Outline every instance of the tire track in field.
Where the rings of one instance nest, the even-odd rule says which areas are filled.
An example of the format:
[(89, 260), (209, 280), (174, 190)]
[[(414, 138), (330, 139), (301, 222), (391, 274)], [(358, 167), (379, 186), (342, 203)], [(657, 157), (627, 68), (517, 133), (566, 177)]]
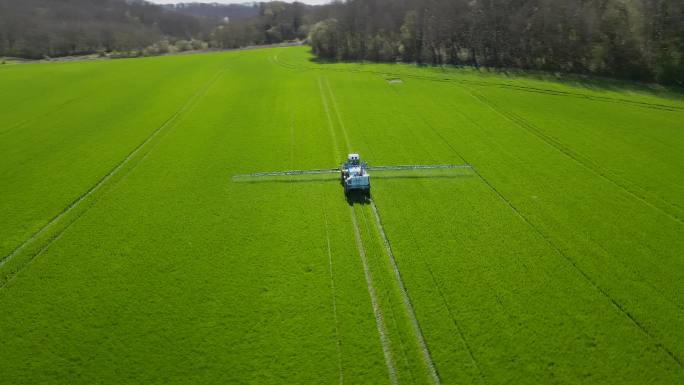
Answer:
[[(383, 353), (390, 381), (394, 385), (398, 385), (398, 380), (396, 367), (392, 352), (391, 342), (387, 334), (387, 330), (382, 312), (380, 308), (370, 269), (358, 225), (356, 213), (354, 206), (350, 206), (350, 210), (357, 249), (363, 266), (365, 280), (371, 303)], [(331, 116), (328, 103), (323, 89), (324, 85), (320, 76), (318, 82), (321, 99), (325, 111), (332, 140), (336, 161), (340, 160), (340, 153), (338, 148), (334, 125)], [(347, 149), (350, 147), (347, 142)]]
[[(86, 203), (87, 205), (85, 209), (80, 211), (71, 219), (66, 222), (64, 227), (60, 229), (46, 240), (44, 244), (24, 263), (19, 265), (18, 269), (16, 271), (8, 273), (0, 277), (3, 281), (0, 281), (0, 290), (7, 286), (11, 282), (24, 270), (30, 266), (35, 260), (41, 256), (57, 241), (61, 238), (72, 225), (84, 215), (86, 214), (91, 207), (98, 203), (105, 194), (101, 194), (101, 196), (97, 196), (92, 202)], [(123, 179), (123, 178), (113, 182), (112, 188), (116, 187)]]
[(328, 261), (331, 290), (331, 296), (335, 326), (336, 342), (336, 346), (338, 358), (339, 382), (340, 385), (344, 384), (344, 371), (342, 361), (342, 347), (341, 336), (339, 330), (339, 322), (336, 301), (336, 293), (331, 245), (330, 239), (328, 218), (325, 209), (325, 204), (324, 207), (324, 215), (325, 231), (327, 246)]
[(673, 112), (684, 112), (684, 107), (664, 104), (644, 102), (620, 98), (585, 94), (580, 92), (562, 91), (536, 87), (502, 83), (495, 83), (473, 80), (437, 76), (421, 75), (406, 73), (398, 73), (383, 71), (355, 69), (339, 68), (323, 68), (291, 64), (280, 61), (280, 52), (273, 57), (273, 63), (290, 70), (312, 70), (327, 71), (370, 74), (382, 76), (389, 76), (428, 81), (486, 87), (494, 87), (519, 91), (549, 95), (553, 96), (570, 97), (594, 101), (604, 102), (650, 109), (663, 110)]
[[(337, 308), (336, 293), (332, 252), (329, 230), (329, 223), (326, 208), (326, 199), (325, 194), (322, 196), (323, 202), (323, 220), (326, 242), (326, 248), (328, 260), (328, 266), (330, 282), (330, 291), (332, 306), (334, 324), (338, 370), (339, 376), (338, 380), (340, 385), (344, 385), (344, 372), (342, 360), (342, 348), (341, 335), (339, 329), (339, 320)], [(292, 110), (290, 116), (289, 132), (290, 136), (290, 152), (289, 160), (290, 169), (294, 169), (295, 139), (295, 112)], [(290, 185), (290, 191), (295, 187)]]
[(327, 119), (330, 132), (332, 140), (334, 154), (335, 158), (335, 162), (338, 162), (341, 157), (339, 150), (337, 146), (337, 139), (332, 119), (330, 114), (329, 109), (328, 103), (324, 94), (322, 81), (320, 76), (318, 80), (319, 89), (322, 102)]
[[(478, 361), (475, 357), (473, 350), (466, 338), (456, 318), (452, 309), (443, 292), (442, 288), (434, 275), (432, 267), (426, 259), (420, 258), (430, 275), (432, 281), (447, 311), (448, 316), (455, 328), (459, 337), (465, 348), (471, 361), (483, 383), (487, 384), (488, 382), (481, 369)], [(416, 240), (411, 230), (409, 233), (412, 241), (422, 255), (422, 249)], [(378, 227), (382, 229), (383, 238), (387, 238), (384, 234), (384, 228), (382, 228), (381, 221), (378, 214), (377, 220), (379, 221)], [(394, 94), (398, 97), (400, 96), (396, 88), (392, 88)], [(429, 125), (422, 115), (419, 115), (426, 125)], [(406, 220), (407, 226), (411, 227), (411, 220)], [(390, 248), (387, 253), (394, 259)], [(463, 161), (463, 159), (458, 153), (456, 155)], [(438, 134), (441, 140), (445, 140), (442, 136)], [(395, 112), (401, 110), (394, 107)], [(421, 334), (423, 329), (419, 329)], [(377, 211), (377, 207), (373, 208)], [(386, 247), (390, 247), (389, 243)], [(374, 202), (371, 203), (375, 206)]]
[[(326, 208), (325, 195), (323, 195), (323, 213), (326, 244), (330, 282), (332, 308), (333, 312), (336, 343), (337, 359), (340, 385), (344, 384), (344, 372), (342, 360), (342, 348), (341, 335), (339, 331), (339, 320), (336, 299), (336, 292), (332, 254), (329, 230), (329, 223)], [(290, 116), (290, 169), (294, 168), (293, 164), (295, 157), (295, 115), (293, 110)]]
[[(583, 159), (583, 157), (558, 141), (548, 136), (532, 123), (511, 111), (506, 111), (484, 96), (474, 91), (466, 89), (468, 93), (481, 103), (505, 119), (522, 128), (584, 168), (622, 190), (629, 195), (662, 213), (681, 224), (684, 224), (682, 218), (652, 203), (647, 199), (641, 196), (615, 178), (611, 176), (598, 165), (594, 165), (592, 161)], [(654, 196), (667, 205), (676, 207), (671, 203), (656, 195)], [(634, 185), (641, 189), (638, 185)]]
[[(430, 378), (435, 385), (441, 385), (441, 381), (435, 365), (433, 361), (427, 344), (424, 338), (424, 334), (416, 316), (415, 312), (404, 284), (398, 267), (395, 261), (389, 241), (384, 231), (377, 208), (372, 200), (370, 201), (376, 220), (377, 227), (386, 249), (386, 253), (395, 274), (395, 278), (400, 290), (406, 313), (410, 321), (423, 357), (424, 364), (426, 365)], [(328, 79), (325, 77), (325, 84), (332, 102), (339, 125), (343, 133), (348, 151), (351, 151), (350, 143), (346, 128), (340, 114), (338, 106)], [(354, 210), (354, 222), (355, 232), (359, 231)]]
[(475, 169), (473, 169), (487, 186), (492, 190), (531, 228), (558, 254), (564, 258), (589, 284), (603, 296), (610, 301), (611, 304), (632, 322), (638, 329), (655, 342), (656, 347), (662, 350), (676, 362), (680, 368), (684, 367), (682, 360), (667, 347), (626, 309), (622, 304), (615, 299), (605, 290), (581, 268), (576, 264), (574, 260), (565, 253), (551, 238), (546, 235), (516, 208), (512, 203)]
[[(671, 304), (684, 312), (684, 307), (670, 298), (669, 295), (665, 294), (662, 290), (655, 287), (650, 281), (646, 280), (639, 274), (637, 274), (638, 277), (646, 282), (649, 287), (657, 293), (664, 299)], [(603, 251), (605, 254), (610, 256), (622, 266), (627, 269), (627, 267), (622, 260), (615, 257), (615, 255), (607, 250), (600, 244), (596, 240), (590, 239), (591, 243)], [(458, 106), (454, 106), (454, 111), (465, 120), (469, 121), (475, 126), (479, 128), (483, 128), (479, 123), (462, 112), (458, 110)], [(429, 122), (428, 122), (421, 116), (422, 120), (427, 124), (425, 125), (431, 126)], [(442, 140), (446, 142), (446, 139), (440, 135)], [(433, 127), (432, 129), (434, 132), (435, 130)]]
[(380, 336), (382, 348), (388, 370), (390, 380), (393, 385), (398, 385), (398, 380), (394, 360), (391, 347), (391, 343), (387, 334), (385, 323), (374, 286), (372, 276), (363, 244), (357, 219), (357, 215), (354, 206), (350, 206), (351, 216), (355, 239), (358, 251), (363, 264), (364, 274), (376, 322), (377, 329)]
[(423, 355), (423, 358), (428, 367), (428, 370), (433, 383), (439, 385), (442, 383), (433, 361), (428, 347), (424, 337), (424, 334), (416, 316), (412, 303), (409, 296), (397, 265), (387, 236), (384, 230), (377, 207), (374, 201), (371, 198), (370, 203), (376, 222), (377, 227), (381, 236), (384, 245), (394, 274), (399, 286), (403, 302), (406, 309)]
[(54, 108), (40, 114), (34, 115), (28, 118), (14, 124), (0, 131), (0, 135), (8, 134), (9, 132), (19, 128), (21, 128), (33, 122), (41, 119), (51, 115), (58, 112), (61, 112), (63, 108), (79, 100), (87, 97), (89, 95), (82, 95), (75, 97), (71, 98), (59, 104)]
[[(458, 334), (459, 338), (464, 345), (471, 361), (483, 383), (488, 384), (488, 382), (481, 369), (478, 361), (475, 357), (473, 350), (464, 333), (454, 313), (450, 304), (445, 295), (442, 287), (437, 279), (431, 266), (427, 260), (422, 259), (423, 264), (424, 264), (439, 295), (447, 311), (447, 313)], [(418, 250), (422, 253), (422, 249), (412, 232), (409, 232), (411, 239)], [(407, 219), (407, 223), (411, 224), (411, 221)]]
[[(613, 305), (613, 307), (629, 319), (633, 325), (653, 341), (655, 342), (655, 346), (665, 352), (680, 368), (684, 367), (682, 360), (667, 347), (651, 332), (628, 311), (621, 303), (616, 300), (592, 278), (569, 256), (549, 237), (539, 228), (532, 223), (522, 212), (473, 166), (472, 171), (522, 220), (577, 272), (598, 292)], [(456, 149), (452, 144), (448, 141), (430, 124), (423, 117), (423, 119), (433, 132), (438, 135), (451, 150), (465, 162), (470, 164)], [(478, 124), (468, 117), (465, 118), (479, 126)]]
[[(379, 267), (380, 274), (376, 282), (379, 282), (378, 286), (381, 293), (386, 293), (387, 309), (386, 315), (387, 323), (393, 325), (396, 330), (396, 335), (397, 347), (395, 353), (398, 351), (406, 368), (411, 385), (417, 383), (411, 368), (411, 363), (407, 354), (408, 348), (400, 330), (402, 328), (400, 325), (392, 296), (390, 295), (392, 284), (383, 276), (381, 267)], [(368, 220), (365, 205), (360, 206), (361, 216), (363, 223), (361, 231), (367, 235), (368, 239), (372, 242), (375, 235), (372, 230), (373, 224)], [(393, 279), (390, 276), (389, 280)]]
[[(648, 279), (644, 277), (640, 274), (636, 272), (631, 273), (635, 275), (649, 287), (663, 299), (667, 302), (679, 309), (680, 312), (684, 313), (684, 307), (679, 303), (674, 300), (666, 293), (661, 289), (657, 287)], [(616, 257), (614, 253), (609, 251), (598, 241), (591, 238), (587, 236), (588, 241), (602, 251), (606, 255), (610, 256), (614, 260), (618, 262), (625, 270), (630, 271), (630, 266), (624, 263), (622, 259)]]
[[(168, 128), (172, 126), (204, 96), (209, 89), (226, 71), (227, 66), (220, 70), (199, 89), (187, 99), (183, 105), (148, 136), (144, 141), (139, 144), (122, 160), (85, 192), (73, 201), (41, 228), (18, 246), (14, 251), (0, 259), (0, 269), (38, 238), (57, 224), (66, 216), (81, 205), (86, 199), (100, 191), (107, 191), (102, 188), (139, 154), (149, 148), (138, 161), (132, 161), (132, 167), (124, 172), (120, 177), (125, 178), (141, 161), (145, 159), (154, 145), (153, 140)], [(66, 231), (69, 227), (98, 201), (100, 196), (80, 213), (54, 236), (48, 239), (46, 244), (39, 249), (26, 263), (22, 265), (13, 273), (5, 276), (5, 281), (0, 287), (5, 287), (7, 283), (22, 271), (29, 264), (40, 255)]]
[[(475, 357), (473, 350), (464, 333), (455, 315), (451, 305), (447, 299), (443, 289), (435, 275), (431, 265), (425, 259), (421, 259), (426, 268), (436, 289), (438, 294), (444, 305), (451, 321), (454, 326), (461, 341), (465, 347), (469, 357), (479, 376), (486, 385), (488, 382), (481, 369), (478, 361)], [(411, 231), (409, 233), (412, 241), (415, 247), (422, 253), (422, 248)], [(411, 221), (407, 219), (407, 223), (411, 223)]]
[[(33, 123), (36, 121), (57, 113), (61, 113), (63, 108), (73, 103), (86, 98), (96, 93), (98, 89), (109, 88), (113, 84), (120, 83), (122, 79), (114, 78), (106, 78), (83, 84), (79, 83), (75, 83), (81, 86), (85, 85), (89, 87), (88, 92), (81, 93), (77, 96), (67, 99), (57, 105), (53, 108), (42, 113), (28, 118), (14, 124), (6, 129), (0, 129), (0, 136), (11, 131)], [(26, 101), (30, 101), (33, 97), (27, 97), (14, 104), (17, 106), (21, 105)], [(171, 70), (167, 72), (174, 74), (177, 72)], [(73, 87), (73, 83), (68, 86)]]
[(338, 105), (335, 98), (331, 87), (330, 86), (329, 81), (326, 76), (326, 78), (324, 78), (326, 87), (327, 87), (334, 109), (336, 116), (344, 138), (347, 149), (347, 151), (352, 151), (346, 128), (340, 114)]

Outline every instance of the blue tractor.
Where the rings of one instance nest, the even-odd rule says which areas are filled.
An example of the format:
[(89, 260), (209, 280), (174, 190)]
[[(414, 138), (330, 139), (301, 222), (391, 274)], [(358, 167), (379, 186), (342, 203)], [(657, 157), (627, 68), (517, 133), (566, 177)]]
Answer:
[(345, 194), (348, 194), (352, 191), (359, 191), (368, 195), (370, 194), (370, 176), (368, 172), (368, 167), (367, 163), (360, 160), (359, 154), (352, 153), (348, 155), (347, 161), (340, 167), (340, 172), (341, 182), (344, 187)]
[(345, 195), (349, 198), (352, 192), (360, 193), (369, 198), (371, 188), (369, 171), (384, 173), (390, 171), (419, 172), (423, 170), (466, 169), (472, 168), (469, 164), (441, 164), (427, 165), (423, 164), (403, 165), (375, 166), (370, 166), (365, 162), (361, 160), (359, 154), (352, 153), (348, 155), (346, 162), (338, 168), (300, 170), (278, 171), (260, 172), (234, 175), (233, 178), (237, 180), (248, 178), (294, 177), (303, 175), (340, 174), (340, 181), (344, 188)]

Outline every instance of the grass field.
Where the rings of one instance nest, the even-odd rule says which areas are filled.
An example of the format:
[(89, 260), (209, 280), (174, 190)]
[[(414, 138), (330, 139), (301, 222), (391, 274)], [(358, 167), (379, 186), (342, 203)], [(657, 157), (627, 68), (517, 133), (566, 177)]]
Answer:
[[(110, 61), (13, 65), (0, 68), (0, 384), (188, 383), (266, 384), (684, 384), (684, 100), (679, 94), (631, 85), (403, 65), (315, 63), (305, 47)], [(373, 201), (349, 204), (335, 178), (234, 180), (232, 175), (257, 171), (335, 167), (353, 150), (373, 164), (468, 163), (474, 167), (447, 174), (377, 175), (373, 180)]]

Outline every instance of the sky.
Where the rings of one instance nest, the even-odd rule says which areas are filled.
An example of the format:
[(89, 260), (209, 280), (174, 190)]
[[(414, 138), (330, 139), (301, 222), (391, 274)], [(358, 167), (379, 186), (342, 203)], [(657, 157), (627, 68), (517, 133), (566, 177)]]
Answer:
[[(248, 3), (253, 1), (245, 0), (147, 0), (153, 3), (161, 4), (190, 3), (195, 2), (202, 3), (200, 2), (209, 3), (221, 3), (225, 4), (238, 3)], [(310, 4), (323, 4), (328, 3), (332, 0), (299, 0), (299, 2)], [(289, 2), (293, 2), (293, 0), (283, 0)], [(269, 0), (260, 0), (265, 2)]]

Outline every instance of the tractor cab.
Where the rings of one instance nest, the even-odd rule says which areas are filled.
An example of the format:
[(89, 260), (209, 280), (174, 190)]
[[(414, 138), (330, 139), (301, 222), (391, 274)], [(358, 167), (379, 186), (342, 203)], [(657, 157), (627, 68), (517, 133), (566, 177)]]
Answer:
[(347, 161), (341, 166), (341, 182), (344, 186), (346, 195), (353, 190), (359, 190), (365, 193), (370, 192), (370, 176), (367, 171), (367, 164), (361, 160), (359, 154), (353, 153), (348, 155)]

